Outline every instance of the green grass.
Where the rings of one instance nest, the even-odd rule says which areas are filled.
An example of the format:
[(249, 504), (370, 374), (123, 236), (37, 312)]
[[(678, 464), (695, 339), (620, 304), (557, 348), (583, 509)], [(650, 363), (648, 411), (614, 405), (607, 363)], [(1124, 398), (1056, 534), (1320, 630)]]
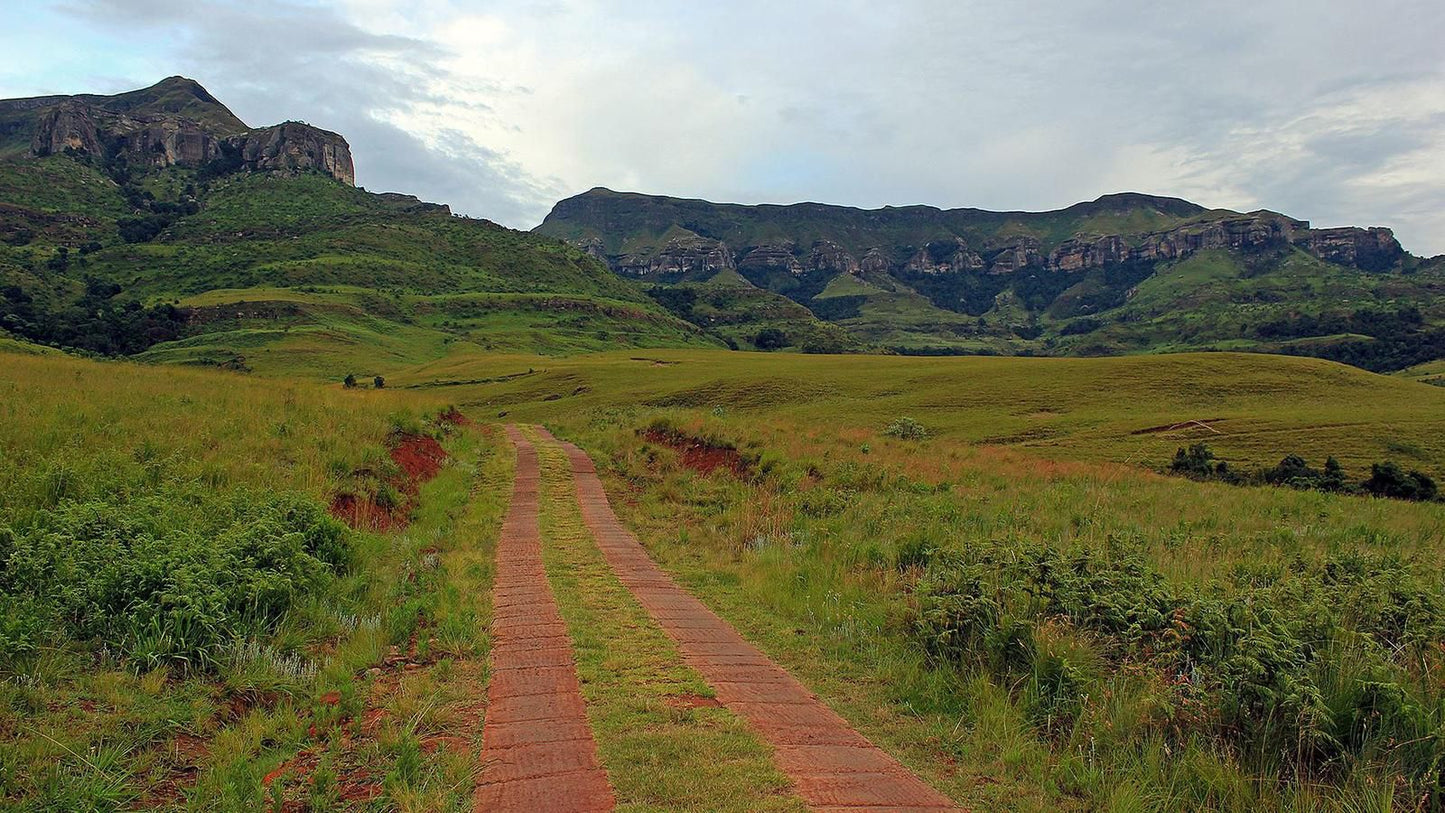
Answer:
[[(348, 392), (306, 384), (264, 384), (228, 374), (89, 362), (65, 357), (5, 354), (1, 382), (0, 479), (6, 498), (1, 506), (0, 627), (8, 637), (0, 669), (0, 799), (24, 809), (121, 809), (133, 805), (249, 810), (261, 803), (260, 777), (310, 740), (307, 727), (316, 726), (333, 749), (348, 710), (365, 706), (355, 678), (423, 624), (436, 632), (430, 650), (458, 663), (451, 678), (429, 669), (427, 694), (453, 692), (474, 700), (482, 672), (464, 666), (485, 657), (485, 642), (472, 597), (486, 586), (490, 539), (510, 464), (474, 440), (452, 446), (462, 461), (423, 488), (415, 524), (397, 539), (350, 531), (329, 539), (346, 551), (346, 566), (327, 569), (292, 550), (319, 527), (298, 521), (321, 514), (332, 493), (355, 485), (353, 471), (388, 467), (383, 442), (396, 428), (418, 426), (413, 409), (433, 402), (423, 394)], [(378, 738), (364, 764), (380, 778), (396, 764), (412, 765), (386, 785), (393, 798), (469, 800), (472, 760), (407, 756), (447, 709), (440, 703), (415, 722), (398, 699), (395, 726)], [(275, 580), (254, 584), (251, 599), (270, 602), (270, 613), (230, 611), (207, 591), (249, 577)], [(108, 543), (123, 548), (83, 569), (59, 570), (35, 581), (16, 567), (75, 560)], [(124, 602), (125, 591), (142, 590), (145, 562), (160, 568), (148, 578), (165, 582), (165, 598)], [(215, 613), (222, 641), (194, 637), (195, 612)], [(109, 615), (82, 602), (110, 594), (123, 600)], [(42, 612), (52, 598), (72, 606), (66, 618), (50, 618)], [(41, 642), (26, 637), (27, 625), (60, 623)], [(267, 557), (267, 564), (247, 558), (215, 560), (209, 550)], [(339, 703), (318, 702), (329, 690), (338, 692)], [(138, 621), (154, 610), (154, 626)], [(266, 508), (280, 500), (283, 516)]]
[(1123, 462), (1148, 467), (1165, 467), (1178, 446), (1204, 441), (1231, 465), (1273, 465), (1288, 453), (1302, 454), (1317, 464), (1334, 454), (1352, 475), (1366, 474), (1370, 463), (1396, 456), (1389, 444), (1403, 441), (1419, 449), (1417, 461), (1428, 473), (1445, 474), (1430, 462), (1445, 459), (1441, 429), (1445, 391), (1394, 377), (1381, 376), (1325, 361), (1246, 354), (1206, 354), (1089, 359), (917, 358), (737, 353), (702, 351), (650, 351), (646, 354), (610, 353), (560, 359), (460, 355), (395, 376), (395, 385), (472, 381), (535, 371), (531, 374), (488, 383), (442, 387), (437, 390), (488, 415), (505, 410), (516, 418), (549, 420), (582, 412), (673, 407), (721, 411), (768, 425), (782, 420), (871, 436), (899, 416), (913, 416), (936, 434), (955, 440), (1012, 447), (1047, 457)]
[[(1191, 716), (1149, 661), (1119, 660), (1120, 638), (1055, 618), (1024, 616), (1038, 651), (1085, 670), (1083, 707), (1068, 725), (1041, 722), (1030, 678), (964, 662), (942, 665), (926, 657), (916, 626), (931, 559), (1038, 547), (1065, 552), (1089, 549), (1106, 558), (1135, 554), (1174, 588), (1242, 595), (1241, 573), (1262, 581), (1300, 561), (1313, 568), (1338, 556), (1403, 557), (1405, 570), (1441, 595), (1434, 563), (1445, 546), (1445, 508), (1272, 489), (1198, 485), (1111, 465), (1057, 462), (954, 440), (900, 441), (779, 416), (760, 422), (742, 412), (712, 413), (694, 409), (662, 414), (691, 435), (723, 439), (761, 456), (765, 473), (749, 481), (686, 472), (669, 451), (642, 443), (635, 432), (656, 412), (599, 412), (555, 418), (555, 428), (593, 447), (621, 512), (656, 559), (859, 727), (962, 802), (984, 809), (1229, 810), (1378, 809), (1387, 797), (1417, 798), (1421, 782), (1391, 790), (1397, 770), (1393, 748), (1366, 749), (1322, 775), (1298, 777), (1282, 765), (1230, 750), (1208, 726), (1171, 731)], [(1317, 678), (1329, 697), (1347, 697), (1370, 670), (1322, 655)], [(1433, 689), (1408, 688), (1429, 710)], [(1415, 687), (1408, 663), (1395, 679)], [(1288, 592), (1289, 580), (1260, 582)], [(1439, 669), (1429, 653), (1420, 669)]]
[(713, 696), (702, 677), (684, 664), (674, 645), (612, 573), (581, 518), (567, 460), (558, 446), (541, 444), (544, 562), (577, 655), (579, 676), (599, 754), (622, 810), (802, 810), (801, 802), (786, 794), (787, 780), (772, 765), (770, 753), (735, 715), (721, 708), (686, 708), (686, 699)]
[[(1417, 595), (1426, 620), (1437, 596), (1445, 517), (1440, 506), (1188, 481), (1154, 474), (1181, 444), (1204, 441), (1237, 467), (1271, 465), (1292, 451), (1316, 464), (1335, 454), (1356, 479), (1384, 458), (1440, 476), (1442, 389), (1316, 360), (1226, 353), (1093, 359), (909, 358), (649, 350), (566, 357), (492, 354), (468, 347), (388, 374), (388, 390), (360, 390), (199, 370), (7, 353), (0, 368), (0, 492), (8, 495), (0, 525), (25, 530), (87, 500), (126, 505), (191, 493), (172, 510), (212, 510), (227, 494), (289, 492), (317, 501), (353, 483), (353, 471), (383, 464), (386, 433), (450, 402), (481, 418), (545, 422), (594, 452), (618, 510), (659, 562), (865, 733), (956, 799), (980, 809), (1233, 810), (1371, 809), (1424, 792), (1413, 751), (1366, 737), (1326, 764), (1267, 758), (1240, 733), (1186, 713), (1191, 707), (1158, 658), (1087, 613), (1060, 615), (1030, 606), (1016, 591), (1033, 576), (1000, 581), (998, 596), (1032, 642), (1027, 666), (994, 661), (987, 647), (930, 657), (919, 614), (958, 591), (948, 562), (1088, 554), (1105, 575), (1136, 567), (1174, 602), (1231, 601), (1281, 609), (1284, 641), (1301, 639), (1304, 619), (1331, 619), (1331, 636), (1301, 673), (1336, 716), (1356, 713), (1365, 684), (1400, 687), (1390, 726), (1431, 719), (1433, 654), (1412, 667), (1372, 649), (1370, 619), (1339, 621), (1339, 612), (1376, 606), (1392, 593), (1369, 579), (1321, 603), (1320, 572), (1357, 560), (1382, 566), (1390, 589)], [(421, 746), (463, 724), (480, 731), (475, 701), (483, 689), (490, 545), (511, 464), (495, 435), (455, 445), (462, 461), (427, 487), (417, 523), (402, 537), (357, 537), (360, 568), (298, 606), (210, 682), (95, 658), (95, 645), (77, 641), (7, 669), (0, 731), (11, 747), (0, 769), (6, 801), (120, 805), (185, 770), (192, 736), (206, 742), (193, 805), (254, 806), (260, 777), (286, 763), (285, 799), (326, 798), (360, 768), (381, 779), (395, 805), (417, 809), (463, 805), (473, 761)], [(610, 574), (585, 535), (556, 453), (545, 451), (547, 488), (561, 498), (547, 511), (548, 569), (576, 642), (600, 747), (622, 798), (646, 808), (682, 798), (704, 808), (782, 803), (764, 748), (721, 711), (675, 711), (666, 696), (707, 690)], [(685, 432), (732, 443), (755, 465), (754, 478), (700, 477), (637, 433), (659, 418)], [(442, 659), (395, 685), (356, 676), (414, 630)], [(323, 289), (217, 295), (208, 305), (267, 299), (343, 313), (363, 292)], [(217, 714), (234, 697), (270, 697), (283, 697), (228, 722)], [(906, 415), (929, 430), (925, 441), (889, 438), (887, 425)], [(375, 708), (392, 721), (361, 737), (350, 721)], [(669, 777), (660, 756), (701, 767)], [(1079, 691), (1043, 690), (1060, 674)], [(412, 307), (405, 293), (376, 306)], [(318, 764), (292, 765), (301, 750)]]

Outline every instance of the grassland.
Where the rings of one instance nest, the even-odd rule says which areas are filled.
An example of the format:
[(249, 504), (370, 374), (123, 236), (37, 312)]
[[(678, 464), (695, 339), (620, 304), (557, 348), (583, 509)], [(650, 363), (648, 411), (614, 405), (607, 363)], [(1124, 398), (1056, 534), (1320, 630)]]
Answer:
[[(387, 435), (452, 402), (478, 420), (541, 421), (592, 451), (622, 516), (666, 568), (877, 742), (954, 797), (981, 810), (1428, 810), (1440, 800), (1427, 765), (1440, 754), (1439, 635), (1445, 511), (1442, 506), (1180, 480), (1155, 474), (1179, 445), (1203, 440), (1234, 465), (1271, 465), (1286, 453), (1339, 458), (1353, 477), (1385, 458), (1440, 476), (1445, 390), (1315, 360), (1225, 353), (1102, 359), (904, 358), (650, 350), (575, 356), (501, 355), (462, 345), (444, 358), (389, 370), (387, 390), (348, 390), (312, 382), (322, 367), (282, 355), (266, 377), (5, 352), (0, 370), (5, 539), (30, 540), (38, 530), (86, 541), (85, 510), (122, 516), (160, 504), (172, 524), (146, 526), (173, 545), (173, 526), (239, 516), (224, 505), (266, 506), (278, 495), (318, 507), (365, 469), (384, 466)], [(246, 621), (206, 668), (191, 669), (161, 651), (69, 633), (4, 663), (0, 788), (14, 805), (126, 807), (161, 786), (171, 807), (242, 810), (275, 800), (339, 809), (363, 788), (381, 808), (432, 809), (464, 806), (482, 715), (490, 550), (511, 460), (496, 436), (471, 431), (447, 441), (455, 462), (423, 489), (411, 528), (388, 535), (346, 531), (352, 564), (309, 582), (271, 622)], [(643, 807), (682, 798), (707, 807), (785, 802), (757, 744), (720, 709), (673, 709), (668, 697), (706, 693), (587, 547), (571, 502), (548, 502), (548, 569), (576, 641), (601, 753), (623, 794)], [(1162, 606), (1164, 619), (1255, 607), (1245, 626), (1269, 637), (1228, 638), (1220, 652), (1248, 652), (1266, 666), (1233, 682), (1260, 687), (1255, 717), (1309, 723), (1254, 730), (1231, 717), (1221, 671), (1238, 662), (1196, 652), (1197, 682), (1177, 681), (1179, 652), (1140, 618)], [(639, 434), (656, 424), (739, 451), (750, 473), (699, 475), (672, 449)], [(260, 298), (344, 308), (356, 290), (265, 291)], [(890, 439), (882, 429), (905, 414), (931, 431), (926, 440)], [(1082, 585), (1038, 581), (1074, 561), (1096, 576)], [(701, 767), (692, 778), (667, 776), (658, 754)], [(999, 608), (970, 639), (972, 600)], [(1139, 622), (1112, 627), (1096, 608), (1108, 606)], [(547, 490), (560, 489), (558, 461), (546, 456)], [(13, 602), (6, 607), (6, 635), (18, 631)], [(232, 303), (230, 291), (196, 305)], [(393, 672), (393, 657), (420, 667)]]
[[(455, 463), (421, 489), (410, 529), (390, 536), (347, 529), (325, 515), (329, 498), (395, 466), (386, 454), (388, 437), (421, 430), (421, 415), (439, 408), (429, 397), (255, 381), (231, 374), (6, 353), (0, 366), (0, 489), (0, 637), (5, 638), (0, 664), (0, 801), (21, 810), (167, 808), (250, 811), (274, 802), (311, 799), (324, 808), (348, 793), (372, 794), (404, 809), (466, 808), (474, 772), (475, 699), (483, 678), (485, 607), (475, 600), (489, 579), (488, 536), (494, 532), (511, 459), (477, 434), (449, 440)], [(433, 748), (438, 731), (463, 735), (460, 749)]]
[(424, 387), (490, 416), (506, 410), (512, 418), (550, 420), (579, 413), (678, 408), (721, 412), (762, 423), (780, 420), (872, 434), (898, 416), (913, 416), (938, 436), (971, 443), (1006, 446), (1053, 458), (1124, 462), (1147, 467), (1166, 465), (1178, 445), (1204, 440), (1232, 465), (1272, 465), (1293, 451), (1318, 462), (1333, 454), (1354, 474), (1368, 471), (1369, 463), (1391, 458), (1440, 475), (1445, 446), (1439, 432), (1445, 392), (1397, 377), (1382, 376), (1319, 360), (1227, 353), (1087, 359), (858, 357), (657, 350), (548, 359), (531, 356), (453, 356), (394, 376), (394, 386)]
[[(1445, 586), (1436, 563), (1445, 544), (1445, 508), (1366, 498), (1195, 483), (1156, 475), (1138, 464), (1162, 463), (1179, 443), (1204, 439), (1238, 464), (1271, 464), (1290, 450), (1317, 461), (1336, 454), (1353, 473), (1384, 457), (1406, 458), (1438, 474), (1441, 395), (1436, 388), (1311, 360), (1224, 354), (1089, 360), (796, 358), (685, 352), (556, 360), (527, 374), (521, 359), (487, 359), (495, 381), (446, 388), (480, 414), (542, 421), (597, 453), (621, 510), (657, 559), (867, 733), (959, 800), (985, 810), (1429, 810), (1440, 804), (1438, 727), (1445, 718), (1438, 678)], [(640, 435), (657, 423), (738, 451), (753, 473), (698, 475), (672, 450)], [(1183, 641), (1223, 641), (1186, 657), (1154, 637), (1144, 616), (1155, 609), (1186, 624)], [(913, 415), (933, 432), (927, 441), (900, 441), (881, 432), (898, 415)], [(413, 376), (476, 380), (481, 370), (458, 360)], [(1038, 581), (1054, 571), (1090, 573), (1084, 584)], [(1216, 610), (1242, 627), (1211, 628)]]

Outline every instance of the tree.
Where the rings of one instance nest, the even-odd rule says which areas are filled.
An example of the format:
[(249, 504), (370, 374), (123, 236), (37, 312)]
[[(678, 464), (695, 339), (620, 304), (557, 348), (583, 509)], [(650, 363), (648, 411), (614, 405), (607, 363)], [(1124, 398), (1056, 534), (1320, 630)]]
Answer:
[(1331, 455), (1326, 461), (1323, 474), (1318, 485), (1321, 490), (1335, 492), (1347, 490), (1348, 486), (1347, 478), (1339, 461)]
[(357, 380), (354, 374), (348, 374), (343, 381), (343, 386), (348, 389), (354, 389), (357, 385)]
[(375, 389), (383, 389), (385, 386), (385, 380), (382, 376), (378, 375), (373, 378), (373, 384)]
[(1432, 478), (1418, 471), (1405, 472), (1395, 463), (1387, 461), (1382, 463), (1373, 464), (1371, 477), (1364, 484), (1365, 491), (1375, 496), (1388, 497), (1407, 500), (1432, 501), (1438, 497), (1438, 488)]
[(754, 344), (759, 350), (770, 351), (788, 346), (788, 337), (781, 329), (774, 327), (761, 329), (754, 339)]

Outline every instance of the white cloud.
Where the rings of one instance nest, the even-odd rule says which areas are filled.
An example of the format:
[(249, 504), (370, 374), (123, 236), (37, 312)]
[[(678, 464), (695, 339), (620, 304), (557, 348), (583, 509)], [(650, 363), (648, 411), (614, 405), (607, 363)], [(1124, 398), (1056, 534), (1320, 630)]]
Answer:
[(70, 0), (71, 22), (89, 40), (112, 38), (85, 74), (101, 77), (112, 60), (130, 77), (147, 51), (158, 77), (181, 69), (194, 74), (256, 124), (295, 116), (340, 130), (352, 140), (362, 182), (448, 201), (460, 210), (525, 227), (539, 220), (557, 196), (597, 185), (746, 202), (813, 199), (854, 205), (909, 204), (1042, 209), (1125, 189), (1183, 196), (1210, 206), (1277, 209), (1318, 223), (1390, 224), (1415, 251), (1445, 252), (1445, 111), (1445, 6), (1430, 0), (1280, 0), (1248, 6), (1104, 0), (996, 3), (960, 0), (666, 2), (662, 0), (335, 0), (199, 0), (184, 7), (155, 0)]

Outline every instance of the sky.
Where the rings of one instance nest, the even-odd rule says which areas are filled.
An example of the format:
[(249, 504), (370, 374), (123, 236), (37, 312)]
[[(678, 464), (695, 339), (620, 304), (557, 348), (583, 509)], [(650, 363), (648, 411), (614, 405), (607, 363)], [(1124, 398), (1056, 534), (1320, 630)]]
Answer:
[(1445, 254), (1445, 4), (1435, 0), (1193, 2), (1114, 0), (870, 0), (241, 0), (0, 0), (0, 98), (57, 93), (120, 93), (178, 74), (197, 79), (252, 127), (299, 119), (343, 134), (351, 144), (359, 184), (375, 191), (403, 191), (517, 228), (534, 227), (558, 199), (596, 187), (745, 203), (814, 201), (865, 207), (914, 204), (1045, 211), (1120, 190), (1179, 196), (1212, 207), (1277, 210), (1319, 225), (1387, 225), (1415, 254)]

